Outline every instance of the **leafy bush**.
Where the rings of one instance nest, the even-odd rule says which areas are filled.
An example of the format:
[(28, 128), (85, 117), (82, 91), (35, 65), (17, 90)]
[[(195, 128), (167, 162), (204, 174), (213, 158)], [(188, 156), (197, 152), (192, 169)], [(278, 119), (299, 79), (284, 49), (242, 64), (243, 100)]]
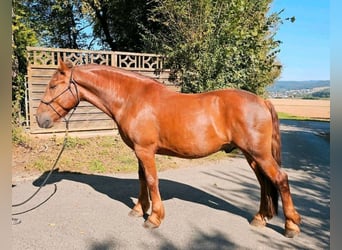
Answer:
[(182, 92), (204, 92), (210, 90), (230, 87), (248, 90), (258, 94), (263, 94), (266, 86), (271, 84), (279, 76), (281, 68), (276, 59), (279, 49), (280, 41), (274, 40), (274, 35), (281, 20), (278, 12), (267, 16), (271, 0), (257, 1), (243, 1), (239, 0), (227, 1), (199, 0), (200, 1), (154, 0), (155, 7), (151, 12), (148, 19), (164, 27), (158, 32), (146, 32), (145, 39), (155, 49), (167, 55), (167, 61), (179, 81)]
[(29, 143), (29, 137), (25, 132), (23, 128), (19, 126), (12, 126), (12, 143), (16, 144), (14, 145), (27, 146)]

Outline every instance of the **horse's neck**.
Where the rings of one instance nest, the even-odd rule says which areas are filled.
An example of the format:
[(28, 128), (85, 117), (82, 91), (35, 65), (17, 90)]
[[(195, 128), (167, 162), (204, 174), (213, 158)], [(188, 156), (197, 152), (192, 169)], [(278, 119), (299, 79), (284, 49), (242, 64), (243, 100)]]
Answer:
[(92, 104), (114, 119), (117, 119), (126, 100), (127, 100), (128, 92), (123, 84), (118, 83), (116, 74), (114, 71), (106, 74), (100, 74), (101, 70), (96, 77), (93, 73), (84, 70), (79, 84), (82, 88), (81, 93), (81, 98), (86, 101)]

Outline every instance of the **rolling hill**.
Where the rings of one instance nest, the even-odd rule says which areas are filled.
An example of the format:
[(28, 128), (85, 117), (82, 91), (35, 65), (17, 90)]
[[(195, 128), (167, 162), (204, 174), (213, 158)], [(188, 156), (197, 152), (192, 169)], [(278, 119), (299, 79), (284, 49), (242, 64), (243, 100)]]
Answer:
[(330, 80), (311, 80), (309, 81), (278, 81), (273, 85), (268, 87), (267, 90), (271, 97), (286, 98), (290, 97), (293, 98), (330, 98)]

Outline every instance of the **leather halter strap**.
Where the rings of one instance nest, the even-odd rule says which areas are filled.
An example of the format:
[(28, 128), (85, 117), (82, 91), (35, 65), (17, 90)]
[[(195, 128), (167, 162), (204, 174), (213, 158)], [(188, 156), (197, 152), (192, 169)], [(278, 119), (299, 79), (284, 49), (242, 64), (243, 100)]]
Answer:
[[(68, 87), (56, 96), (52, 98), (52, 99), (48, 101), (40, 100), (43, 104), (48, 105), (59, 117), (64, 119), (65, 121), (69, 120), (76, 109), (76, 108), (80, 102), (79, 94), (76, 82), (75, 81), (73, 78), (73, 71), (72, 69), (71, 74)], [(70, 92), (76, 100), (76, 104), (73, 109), (73, 110), (68, 119), (67, 119), (60, 114), (51, 104), (58, 98), (68, 91), (70, 91)], [(71, 86), (74, 85), (75, 91), (76, 93), (74, 94), (71, 89)], [(63, 106), (62, 108), (64, 109)]]

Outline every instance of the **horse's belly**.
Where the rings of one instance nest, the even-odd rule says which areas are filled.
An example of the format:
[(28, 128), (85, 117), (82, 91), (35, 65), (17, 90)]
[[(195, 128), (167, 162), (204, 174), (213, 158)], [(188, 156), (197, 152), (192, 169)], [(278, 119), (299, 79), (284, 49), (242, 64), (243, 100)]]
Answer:
[(230, 144), (230, 139), (229, 130), (220, 100), (217, 96), (212, 96), (209, 98), (204, 98), (197, 102), (192, 102), (184, 103), (183, 107), (188, 107), (180, 112), (180, 109), (175, 109), (171, 112), (165, 113), (160, 117), (158, 126), (160, 139), (160, 148), (159, 152), (170, 155), (173, 155), (186, 158), (197, 158), (207, 156), (222, 149), (223, 145)]
[(197, 133), (196, 136), (189, 136), (191, 135), (183, 136), (177, 136), (175, 135), (167, 140), (164, 140), (161, 146), (157, 152), (159, 154), (174, 156), (185, 158), (198, 158), (207, 156), (223, 149), (227, 145), (227, 141), (222, 139), (217, 136), (206, 136), (200, 133)]

